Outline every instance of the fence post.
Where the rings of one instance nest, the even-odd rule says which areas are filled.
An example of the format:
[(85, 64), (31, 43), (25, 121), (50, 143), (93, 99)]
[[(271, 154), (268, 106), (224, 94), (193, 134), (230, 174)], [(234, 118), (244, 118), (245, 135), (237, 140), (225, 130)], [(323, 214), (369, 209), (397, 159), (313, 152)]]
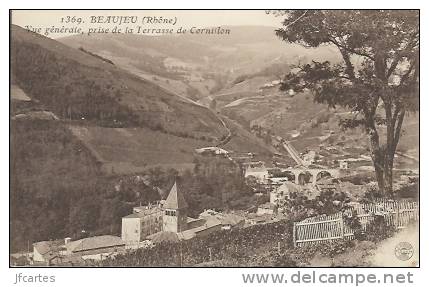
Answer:
[(295, 249), (297, 247), (296, 240), (296, 224), (294, 221), (293, 226), (293, 243)]
[(340, 227), (341, 235), (342, 239), (344, 239), (344, 219), (342, 215), (341, 217), (340, 223)]
[(396, 216), (396, 229), (399, 229), (400, 219), (400, 201), (397, 201)]

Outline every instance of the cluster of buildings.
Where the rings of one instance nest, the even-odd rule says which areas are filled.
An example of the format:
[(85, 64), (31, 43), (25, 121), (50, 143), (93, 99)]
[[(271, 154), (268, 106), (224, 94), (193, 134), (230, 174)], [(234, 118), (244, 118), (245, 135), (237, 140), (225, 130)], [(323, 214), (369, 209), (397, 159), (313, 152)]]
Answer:
[(157, 243), (164, 240), (171, 241), (188, 240), (195, 237), (203, 236), (222, 229), (229, 229), (238, 227), (244, 225), (244, 218), (234, 214), (225, 214), (209, 210), (200, 214), (198, 218), (192, 218), (188, 216), (188, 205), (182, 193), (175, 182), (166, 200), (161, 202), (156, 205), (151, 205), (133, 208), (133, 213), (122, 218), (122, 239), (128, 248), (134, 248), (139, 246), (147, 240)]
[(120, 237), (109, 235), (104, 235), (100, 236), (97, 236), (85, 238), (73, 241), (69, 238), (65, 238), (64, 240), (44, 241), (38, 242), (33, 244), (33, 253), (32, 260), (33, 265), (78, 265), (84, 260), (100, 260), (114, 256), (119, 253), (125, 251), (125, 245)]
[[(207, 235), (220, 230), (229, 230), (255, 224), (265, 223), (276, 219), (279, 203), (292, 193), (305, 193), (306, 196), (310, 197), (324, 190), (336, 190), (338, 181), (335, 183), (335, 176), (319, 177), (325, 170), (311, 170), (306, 167), (284, 168), (278, 168), (272, 169), (265, 167), (265, 163), (261, 161), (243, 162), (246, 177), (252, 176), (269, 191), (269, 201), (256, 207), (254, 211), (244, 211), (244, 213), (224, 213), (211, 210), (206, 210), (195, 218), (189, 217), (188, 211), (189, 207), (181, 191), (175, 182), (165, 200), (144, 206), (133, 207), (132, 213), (122, 218), (121, 236), (107, 235), (89, 237), (72, 241), (69, 237), (63, 240), (45, 241), (34, 243), (32, 260), (33, 264), (54, 265), (81, 264), (84, 259), (100, 260), (113, 257), (130, 249), (145, 248), (164, 241), (177, 242)], [(229, 155), (227, 151), (217, 147), (209, 147), (196, 150), (197, 153), (228, 157)], [(314, 179), (308, 180), (311, 175)]]
[(268, 190), (270, 201), (258, 207), (257, 214), (276, 214), (278, 204), (292, 193), (300, 193), (310, 198), (312, 198), (324, 191), (338, 191), (339, 187), (339, 182), (337, 178), (339, 171), (334, 169), (314, 169), (297, 167), (295, 168), (285, 168), (281, 169), (277, 168), (267, 168), (263, 162), (259, 161), (260, 162), (250, 162), (245, 165), (245, 178), (253, 177), (260, 185), (265, 186), (267, 191)]
[(102, 260), (106, 258), (111, 258), (129, 249), (144, 248), (164, 241), (177, 242), (181, 240), (188, 240), (195, 237), (206, 236), (212, 232), (243, 227), (245, 223), (245, 218), (237, 214), (227, 214), (207, 209), (196, 218), (188, 217), (188, 203), (175, 182), (166, 200), (152, 205), (134, 207), (132, 213), (122, 218), (122, 228), (121, 237), (110, 235), (95, 236), (72, 241), (71, 238), (38, 242), (33, 244), (32, 265), (79, 265), (84, 260)]

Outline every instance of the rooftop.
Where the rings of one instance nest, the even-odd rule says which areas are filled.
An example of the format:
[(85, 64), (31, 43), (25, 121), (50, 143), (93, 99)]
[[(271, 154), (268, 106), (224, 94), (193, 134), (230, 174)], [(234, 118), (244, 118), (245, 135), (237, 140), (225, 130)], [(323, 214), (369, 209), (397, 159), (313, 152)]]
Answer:
[(236, 214), (228, 213), (222, 213), (211, 210), (207, 210), (198, 215), (202, 218), (206, 219), (211, 218), (215, 218), (220, 221), (222, 225), (229, 225), (233, 226), (238, 224), (243, 221), (244, 221), (244, 217)]
[(269, 202), (266, 202), (266, 203), (259, 205), (258, 209), (259, 208), (267, 209), (271, 209), (275, 208), (275, 205)]
[(164, 208), (169, 209), (176, 209), (176, 210), (180, 209), (184, 209), (188, 207), (188, 204), (187, 204), (183, 195), (177, 187), (176, 181), (171, 189), (169, 194), (164, 204)]
[(178, 242), (179, 240), (179, 238), (177, 234), (173, 232), (165, 231), (161, 231), (154, 234), (147, 236), (147, 239), (151, 240), (153, 243), (168, 242)]
[(31, 97), (30, 99), (25, 93), (19, 86), (12, 84), (11, 87), (11, 99), (17, 101), (31, 101)]
[(134, 207), (133, 210), (134, 211), (133, 213), (123, 217), (124, 218), (139, 218), (152, 214), (160, 212), (162, 212), (162, 210), (159, 206), (155, 205), (151, 205), (153, 206), (144, 206)]
[(76, 252), (88, 250), (104, 248), (117, 246), (121, 246), (125, 244), (120, 237), (109, 235), (101, 235), (103, 236), (98, 236), (90, 237), (74, 241), (72, 241), (66, 244), (67, 250), (71, 252)]
[(55, 256), (59, 254), (60, 251), (64, 249), (64, 241), (62, 240), (56, 240), (54, 241), (43, 241), (34, 243), (33, 245), (42, 256), (46, 258), (50, 258)]

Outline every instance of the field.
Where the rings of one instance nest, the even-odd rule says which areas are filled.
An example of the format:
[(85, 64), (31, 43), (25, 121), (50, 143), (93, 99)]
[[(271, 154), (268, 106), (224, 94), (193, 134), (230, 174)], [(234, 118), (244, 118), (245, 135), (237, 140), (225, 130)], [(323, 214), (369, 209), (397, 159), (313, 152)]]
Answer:
[(105, 171), (115, 173), (133, 173), (157, 166), (174, 167), (180, 170), (193, 167), (193, 157), (194, 149), (209, 146), (210, 142), (189, 138), (185, 138), (151, 130), (146, 128), (106, 128), (94, 126), (87, 126), (85, 127), (76, 125), (71, 127), (73, 134), (81, 140), (97, 157), (102, 163)]

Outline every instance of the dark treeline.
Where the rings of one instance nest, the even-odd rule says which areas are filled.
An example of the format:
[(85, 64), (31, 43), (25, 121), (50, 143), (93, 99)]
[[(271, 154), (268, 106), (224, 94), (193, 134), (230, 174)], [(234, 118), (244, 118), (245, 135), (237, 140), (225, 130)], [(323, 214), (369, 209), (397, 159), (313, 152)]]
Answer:
[(110, 60), (99, 55), (91, 52), (87, 50), (82, 47), (79, 47), (79, 51), (80, 50), (94, 57), (96, 57), (96, 58), (113, 65), (115, 64)]
[(121, 100), (123, 87), (115, 83), (113, 76), (101, 71), (97, 72), (94, 68), (84, 66), (77, 62), (63, 58), (59, 59), (55, 53), (45, 49), (41, 49), (37, 45), (25, 42), (13, 46), (11, 64), (14, 77), (16, 81), (24, 91), (42, 103), (49, 109), (64, 119), (96, 121), (99, 125), (110, 126), (134, 126), (145, 123), (139, 122), (138, 115), (131, 110), (127, 105), (121, 104)]
[(70, 48), (38, 35), (14, 27), (12, 35), (11, 58), (11, 73), (14, 81), (28, 96), (44, 105), (45, 109), (51, 111), (62, 119), (85, 122), (105, 127), (144, 127), (182, 137), (188, 137), (206, 140), (213, 140), (223, 135), (226, 131), (213, 113), (208, 113), (207, 109), (184, 101), (156, 85), (127, 72), (85, 51)]
[(140, 185), (141, 194), (138, 198), (132, 191), (127, 189), (122, 192), (116, 192), (111, 188), (119, 179), (105, 176), (99, 173), (97, 163), (83, 145), (74, 138), (69, 130), (56, 121), (19, 121), (12, 121), (11, 154), (11, 243), (13, 251), (27, 249), (27, 245), (37, 241), (61, 238), (69, 236), (75, 238), (83, 235), (82, 230), (88, 231), (87, 235), (108, 232), (117, 233), (120, 229), (120, 217), (129, 213), (131, 206), (127, 202), (140, 201), (148, 201), (156, 198), (150, 189)]

